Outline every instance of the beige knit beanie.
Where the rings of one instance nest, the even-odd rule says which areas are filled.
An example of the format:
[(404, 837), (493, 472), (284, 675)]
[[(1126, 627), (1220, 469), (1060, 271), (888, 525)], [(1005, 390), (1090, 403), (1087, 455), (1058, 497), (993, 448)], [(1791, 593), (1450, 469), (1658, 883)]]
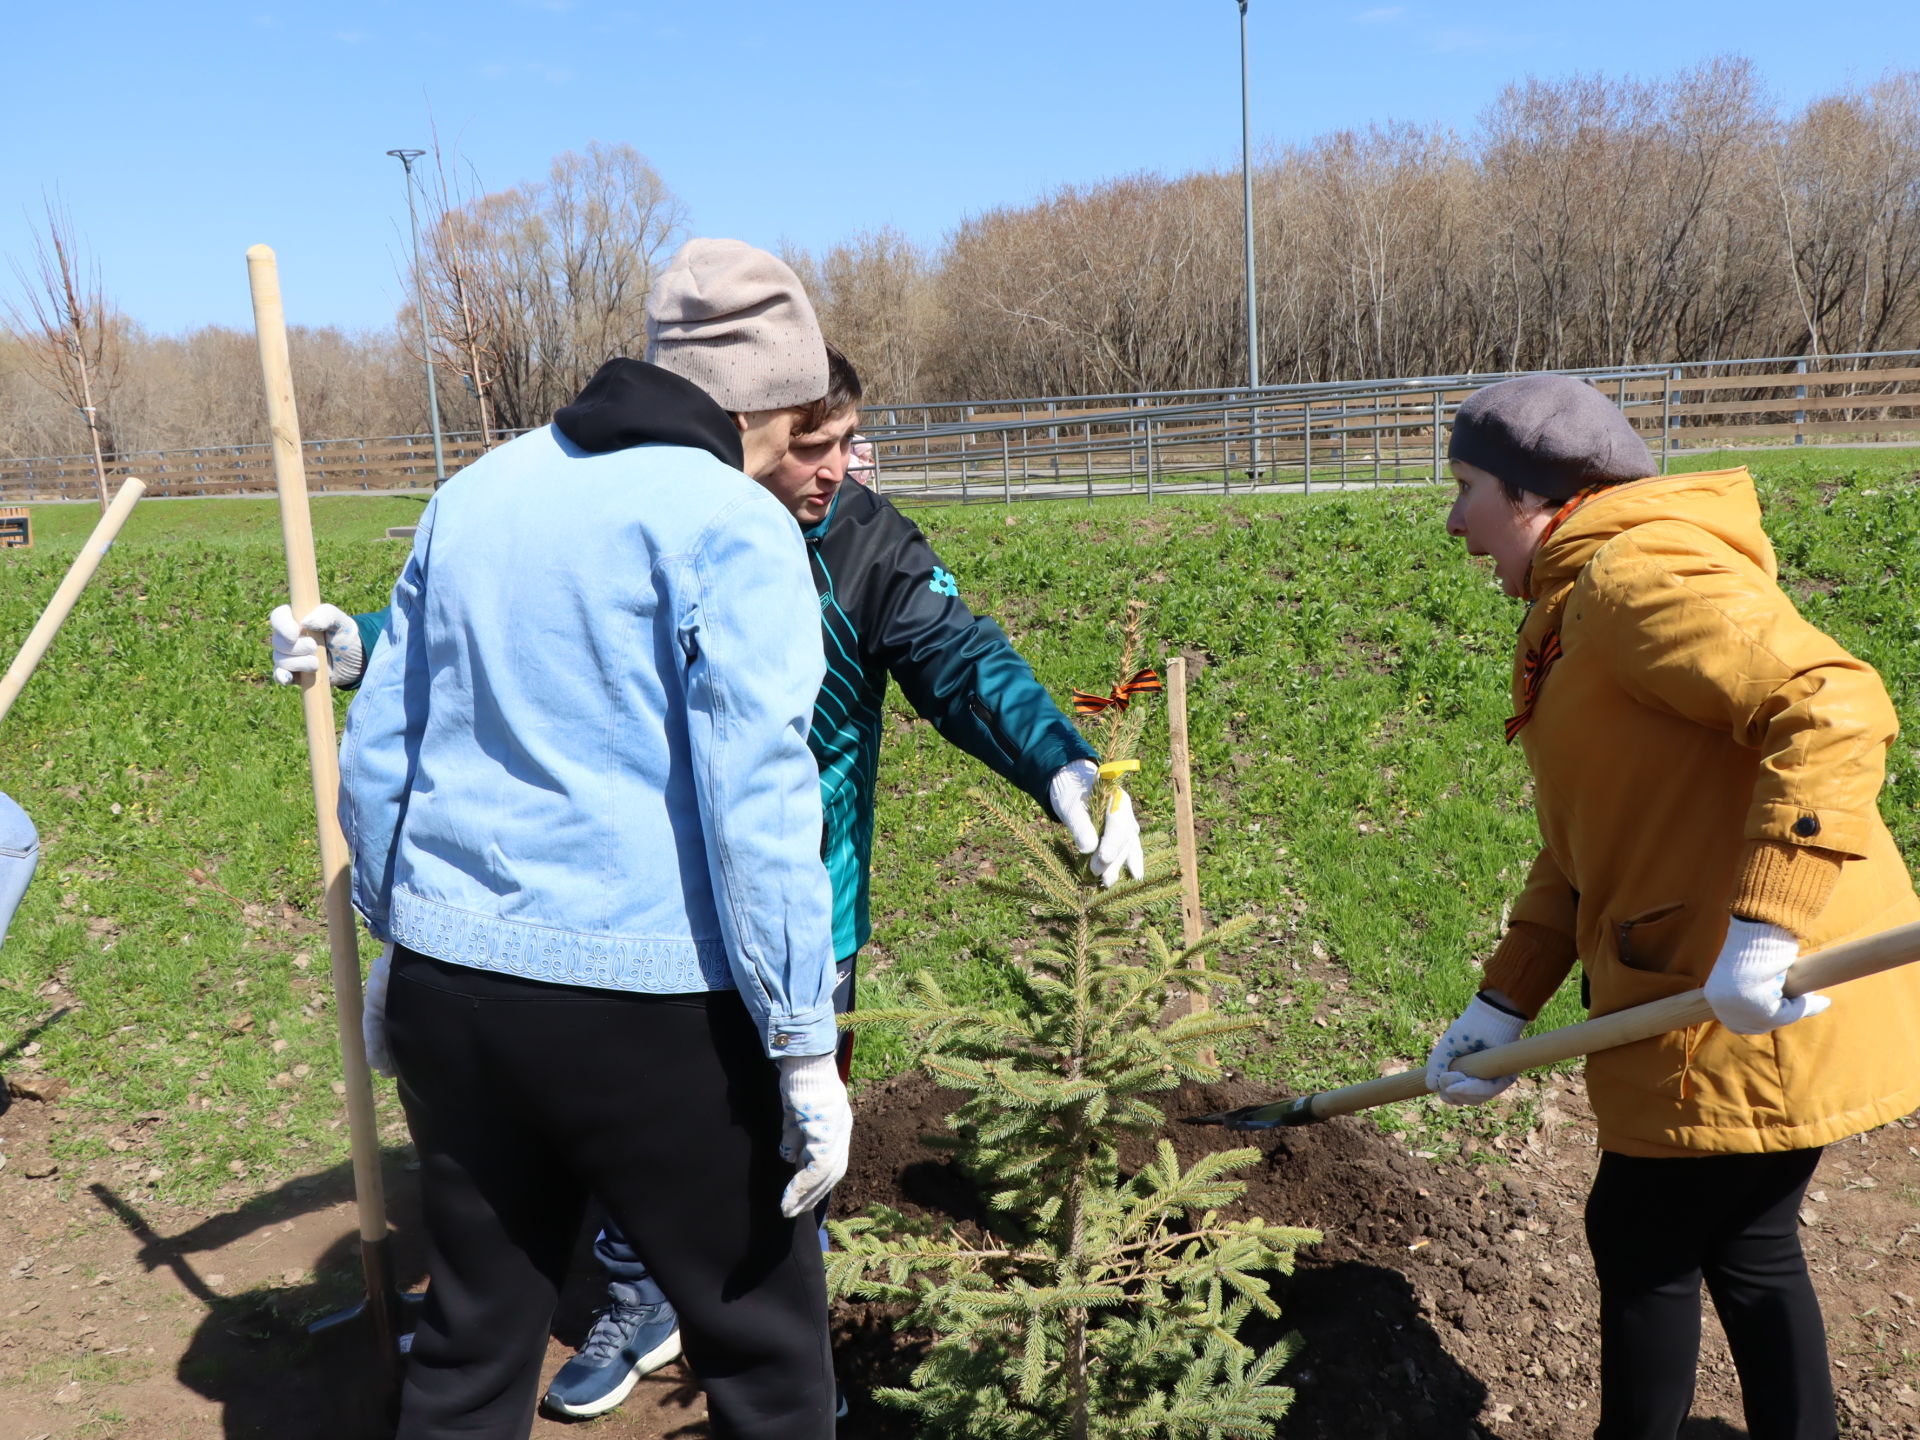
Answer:
[(827, 389), (827, 362), (824, 341), (812, 306), (796, 274), (776, 256), (736, 240), (697, 238), (687, 242), (656, 281), (647, 299), (647, 360), (696, 384), (728, 412), (741, 413), (806, 405), (824, 396)]

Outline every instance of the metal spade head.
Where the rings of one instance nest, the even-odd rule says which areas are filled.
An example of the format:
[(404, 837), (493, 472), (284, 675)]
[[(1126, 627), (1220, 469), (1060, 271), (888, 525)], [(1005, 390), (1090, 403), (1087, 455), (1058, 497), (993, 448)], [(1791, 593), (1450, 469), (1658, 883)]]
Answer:
[(1182, 1123), (1193, 1125), (1214, 1125), (1237, 1131), (1256, 1131), (1313, 1124), (1319, 1120), (1312, 1107), (1313, 1095), (1288, 1098), (1197, 1117), (1183, 1117)]

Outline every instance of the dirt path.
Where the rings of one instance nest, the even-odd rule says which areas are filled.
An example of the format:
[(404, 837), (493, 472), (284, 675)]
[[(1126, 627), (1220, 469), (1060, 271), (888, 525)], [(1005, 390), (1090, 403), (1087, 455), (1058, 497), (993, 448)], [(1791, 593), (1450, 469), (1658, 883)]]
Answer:
[[(354, 1297), (354, 1220), (344, 1168), (305, 1177), (206, 1213), (166, 1207), (145, 1184), (137, 1126), (116, 1158), (83, 1175), (49, 1174), (48, 1140), (69, 1118), (59, 1106), (17, 1101), (0, 1126), (0, 1440), (82, 1437), (92, 1440), (343, 1440), (365, 1430), (355, 1405), (366, 1363), (351, 1329), (314, 1341), (303, 1326)], [(1248, 1206), (1279, 1221), (1317, 1225), (1329, 1233), (1288, 1288), (1286, 1321), (1307, 1343), (1291, 1374), (1300, 1396), (1281, 1434), (1295, 1440), (1484, 1436), (1507, 1440), (1572, 1440), (1589, 1434), (1594, 1418), (1593, 1289), (1580, 1232), (1580, 1204), (1592, 1166), (1591, 1121), (1576, 1082), (1547, 1081), (1541, 1126), (1494, 1166), (1432, 1165), (1363, 1121), (1338, 1123), (1261, 1138), (1268, 1162), (1252, 1172)], [(1910, 1120), (1830, 1149), (1804, 1213), (1806, 1242), (1826, 1309), (1848, 1437), (1920, 1437), (1920, 1129)], [(913, 1139), (945, 1113), (948, 1098), (914, 1077), (873, 1088), (862, 1100), (861, 1144), (844, 1195), (856, 1207), (877, 1199), (922, 1211), (965, 1206), (966, 1187)], [(699, 1395), (676, 1364), (591, 1432), (607, 1440), (706, 1434)], [(1729, 1359), (1711, 1322), (1691, 1440), (1743, 1435)], [(872, 1382), (903, 1358), (887, 1318), (853, 1313), (841, 1322), (842, 1369), (855, 1387)], [(399, 1152), (388, 1170), (403, 1268), (417, 1267), (411, 1177)], [(591, 1265), (582, 1264), (555, 1328), (565, 1342), (577, 1340), (596, 1297)], [(1177, 1096), (1175, 1115), (1247, 1102), (1253, 1093), (1234, 1084)], [(908, 1433), (889, 1416), (860, 1406), (842, 1434), (875, 1437)], [(1238, 1141), (1219, 1132), (1174, 1127), (1182, 1152)], [(549, 1373), (572, 1352), (557, 1339), (548, 1351)], [(534, 1435), (556, 1440), (567, 1428), (542, 1419)]]

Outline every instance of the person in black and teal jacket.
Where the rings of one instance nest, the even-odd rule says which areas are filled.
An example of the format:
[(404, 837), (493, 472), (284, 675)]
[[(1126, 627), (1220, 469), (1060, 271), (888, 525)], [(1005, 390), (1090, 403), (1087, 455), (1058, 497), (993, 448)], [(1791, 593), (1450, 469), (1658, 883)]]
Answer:
[[(786, 461), (760, 482), (794, 514), (806, 541), (818, 597), (828, 670), (813, 713), (808, 743), (820, 770), (823, 808), (822, 852), (832, 884), (838, 1010), (854, 1007), (856, 957), (870, 935), (869, 896), (877, 770), (887, 686), (896, 681), (914, 708), (951, 742), (1024, 791), (1066, 827), (1107, 885), (1142, 869), (1138, 824), (1124, 795), (1101, 832), (1087, 809), (1097, 777), (1097, 755), (992, 618), (975, 614), (960, 596), (958, 582), (915, 523), (866, 485), (846, 483), (863, 387), (851, 362), (829, 345), (829, 393), (796, 428)], [(579, 1354), (556, 1374), (544, 1402), (549, 1412), (575, 1419), (606, 1413), (621, 1404), (639, 1378), (678, 1357), (679, 1340), (673, 1311), (623, 1238), (609, 1226), (595, 1247), (610, 1276), (610, 1299)], [(272, 614), (274, 675), (282, 684), (315, 667), (316, 642), (327, 644), (334, 684), (351, 689), (384, 629), (386, 612), (355, 616), (325, 604), (298, 622), (285, 605)], [(563, 415), (567, 438), (590, 450), (616, 447), (626, 425), (615, 361)], [(369, 989), (369, 1054), (380, 1061), (378, 975)], [(851, 1035), (845, 1035), (840, 1056), (843, 1077), (851, 1057)]]

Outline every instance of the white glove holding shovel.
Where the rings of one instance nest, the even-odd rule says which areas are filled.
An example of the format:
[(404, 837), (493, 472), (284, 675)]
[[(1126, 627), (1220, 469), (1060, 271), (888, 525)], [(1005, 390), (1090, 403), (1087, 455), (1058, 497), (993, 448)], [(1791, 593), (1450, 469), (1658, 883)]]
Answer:
[[(1080, 854), (1092, 856), (1089, 863), (1107, 889), (1117, 883), (1123, 870), (1140, 880), (1144, 873), (1144, 857), (1140, 829), (1129, 797), (1117, 780), (1122, 768), (1137, 769), (1137, 762), (1122, 762), (1109, 766), (1099, 766), (1089, 759), (1075, 760), (1055, 773), (1050, 781), (1049, 796), (1054, 814), (1068, 830)], [(1094, 790), (1103, 775), (1115, 781), (1103, 831), (1097, 829), (1089, 809)]]
[(1430, 1090), (1446, 1103), (1453, 1105), (1484, 1104), (1512, 1086), (1518, 1076), (1508, 1075), (1486, 1079), (1469, 1076), (1450, 1067), (1455, 1059), (1516, 1041), (1527, 1023), (1525, 1018), (1476, 996), (1464, 1013), (1446, 1031), (1430, 1053), (1425, 1073)]
[(297, 674), (317, 672), (317, 646), (324, 642), (328, 651), (331, 683), (336, 688), (348, 688), (358, 683), (364, 671), (366, 658), (358, 626), (353, 617), (335, 606), (322, 603), (297, 622), (289, 605), (278, 605), (269, 616), (273, 662), (273, 677), (281, 686), (293, 683)]
[(363, 1042), (368, 1063), (374, 1072), (390, 1078), (397, 1074), (387, 1040), (386, 1013), (394, 944), (388, 941), (370, 969), (365, 990), (362, 1019)]
[(780, 1150), (781, 1157), (800, 1167), (783, 1194), (782, 1214), (793, 1219), (813, 1211), (843, 1178), (848, 1165), (853, 1117), (845, 1085), (840, 1078), (836, 1053), (813, 1056), (784, 1056), (778, 1058), (780, 1092), (786, 1118)]
[(1799, 944), (1793, 933), (1773, 924), (1733, 917), (1723, 945), (1703, 988), (1716, 1019), (1729, 1030), (1742, 1035), (1760, 1035), (1828, 1009), (1831, 1000), (1823, 994), (1811, 993), (1788, 1000), (1784, 994), (1784, 977), (1799, 955)]

